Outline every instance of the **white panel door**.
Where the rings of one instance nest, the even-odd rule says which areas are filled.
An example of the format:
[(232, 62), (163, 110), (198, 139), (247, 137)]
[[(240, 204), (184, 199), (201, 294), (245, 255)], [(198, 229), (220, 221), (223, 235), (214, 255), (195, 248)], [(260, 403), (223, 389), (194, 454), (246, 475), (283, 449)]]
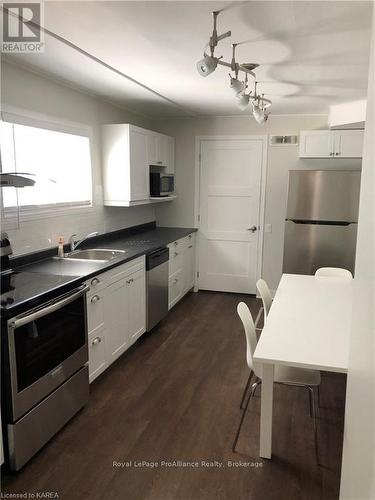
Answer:
[(263, 153), (263, 142), (261, 138), (241, 140), (209, 140), (201, 142), (200, 189), (200, 233), (199, 256), (199, 289), (246, 293), (256, 293), (257, 263), (260, 208), (261, 176)]

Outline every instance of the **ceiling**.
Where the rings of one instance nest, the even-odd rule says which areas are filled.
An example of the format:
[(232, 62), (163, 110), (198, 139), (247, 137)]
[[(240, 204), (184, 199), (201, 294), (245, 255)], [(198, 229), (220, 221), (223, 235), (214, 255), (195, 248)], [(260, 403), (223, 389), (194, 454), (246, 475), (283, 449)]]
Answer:
[(219, 43), (215, 55), (222, 55), (227, 62), (231, 57), (231, 43), (244, 42), (237, 49), (238, 62), (256, 62), (261, 65), (256, 71), (259, 89), (273, 101), (272, 114), (284, 114), (327, 113), (329, 105), (366, 97), (370, 38), (372, 1), (325, 1), (252, 1), (248, 2), (120, 1), (60, 1), (45, 2), (45, 27), (109, 65), (165, 97), (156, 94), (121, 76), (49, 35), (45, 35), (45, 52), (40, 54), (7, 55), (6, 59), (54, 77), (105, 98), (121, 106), (152, 116), (228, 115), (243, 114), (236, 106), (229, 85), (228, 68), (221, 67), (204, 79), (196, 72), (196, 63), (201, 57), (212, 30), (212, 10), (224, 9), (218, 19), (219, 34), (231, 29), (232, 37)]

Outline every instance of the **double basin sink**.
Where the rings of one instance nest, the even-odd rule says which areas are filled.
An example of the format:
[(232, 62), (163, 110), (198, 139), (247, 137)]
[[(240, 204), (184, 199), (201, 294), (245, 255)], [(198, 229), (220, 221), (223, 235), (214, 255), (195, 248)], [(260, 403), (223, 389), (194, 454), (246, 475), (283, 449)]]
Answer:
[(99, 262), (107, 262), (112, 260), (125, 254), (127, 252), (124, 250), (98, 249), (84, 249), (80, 250), (76, 250), (65, 255), (64, 260), (84, 261)]

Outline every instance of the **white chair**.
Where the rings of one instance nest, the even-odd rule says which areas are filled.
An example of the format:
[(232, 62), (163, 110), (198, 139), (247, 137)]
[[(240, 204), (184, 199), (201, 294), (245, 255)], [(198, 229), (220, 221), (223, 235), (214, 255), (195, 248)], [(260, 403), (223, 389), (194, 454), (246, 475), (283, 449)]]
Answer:
[(317, 269), (315, 273), (315, 276), (320, 277), (336, 277), (340, 278), (353, 279), (352, 273), (349, 270), (341, 268), (323, 267), (318, 269)]
[[(256, 331), (261, 331), (262, 329), (258, 327), (258, 323), (263, 311), (264, 318), (263, 319), (263, 324), (265, 324), (268, 314), (272, 304), (272, 296), (268, 286), (265, 280), (259, 279), (256, 284), (257, 289), (261, 297), (262, 302), (263, 306), (259, 310), (255, 322)], [(251, 370), (242, 396), (240, 405), (240, 409), (243, 409), (243, 405), (248, 389), (252, 375)]]
[[(275, 365), (274, 376), (274, 382), (280, 384), (289, 385), (306, 388), (309, 394), (310, 410), (310, 414), (313, 418), (316, 455), (318, 464), (317, 420), (314, 389), (319, 386), (321, 379), (319, 371), (285, 366), (279, 365)], [(240, 423), (232, 447), (232, 451), (234, 454), (243, 422), (251, 397), (255, 395), (255, 391), (262, 381), (262, 364), (254, 362), (253, 356), (257, 343), (257, 339), (255, 325), (250, 311), (248, 307), (244, 302), (240, 302), (237, 307), (237, 311), (243, 324), (246, 338), (246, 360), (251, 373), (253, 372), (256, 378), (255, 382), (251, 385), (251, 391), (241, 417)]]
[(257, 289), (261, 297), (263, 305), (264, 317), (264, 324), (272, 304), (272, 296), (269, 288), (265, 280), (261, 279), (259, 279), (256, 284)]

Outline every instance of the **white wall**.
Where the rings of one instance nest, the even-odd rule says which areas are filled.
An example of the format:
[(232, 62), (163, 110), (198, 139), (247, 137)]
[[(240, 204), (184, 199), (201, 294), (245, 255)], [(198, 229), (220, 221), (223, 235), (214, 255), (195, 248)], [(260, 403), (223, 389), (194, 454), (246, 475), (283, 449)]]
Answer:
[(375, 498), (375, 336), (375, 207), (374, 199), (375, 195), (375, 152), (374, 148), (375, 134), (375, 102), (374, 98), (375, 86), (375, 12), (374, 10), (373, 23), (372, 54), (370, 67), (364, 153), (362, 175), (356, 266), (356, 275), (354, 285), (354, 301), (350, 353), (346, 400), (346, 409), (344, 435), (344, 448), (342, 468), (340, 499), (367, 500)]
[(364, 100), (359, 100), (330, 106), (328, 121), (329, 127), (334, 128), (364, 128), (366, 117), (366, 109), (367, 103), (366, 99), (362, 99)]
[[(195, 141), (196, 136), (277, 134), (275, 135), (298, 135), (300, 130), (311, 129), (328, 128), (326, 115), (310, 115), (270, 116), (266, 126), (260, 127), (250, 115), (236, 117), (211, 117), (195, 119), (175, 119), (156, 123), (157, 129), (168, 134), (176, 137), (176, 189), (178, 197), (174, 202), (165, 206), (156, 208), (156, 213), (158, 224), (172, 226), (194, 226)], [(276, 288), (282, 273), (284, 230), (284, 224), (287, 196), (288, 169), (329, 169), (352, 168), (359, 169), (361, 164), (360, 160), (331, 159), (327, 160), (307, 159), (298, 159), (298, 146), (273, 146), (268, 148), (267, 182), (266, 193), (265, 224), (272, 224), (272, 233), (266, 233), (264, 239), (263, 266), (263, 276), (269, 283), (272, 290)]]
[(150, 128), (151, 124), (149, 120), (142, 116), (120, 109), (87, 94), (73, 89), (9, 63), (3, 61), (1, 67), (1, 95), (2, 109), (13, 107), (44, 115), (54, 120), (59, 119), (70, 122), (75, 122), (91, 126), (93, 137), (91, 148), (92, 153), (94, 209), (79, 214), (49, 217), (43, 219), (21, 222), (19, 229), (8, 230), (15, 255), (55, 246), (60, 235), (64, 236), (65, 240), (74, 232), (79, 236), (95, 231), (104, 232), (123, 228), (155, 220), (154, 208), (150, 206), (123, 208), (106, 208), (102, 206), (102, 190), (100, 140), (100, 125), (106, 123), (132, 123), (143, 127)]

